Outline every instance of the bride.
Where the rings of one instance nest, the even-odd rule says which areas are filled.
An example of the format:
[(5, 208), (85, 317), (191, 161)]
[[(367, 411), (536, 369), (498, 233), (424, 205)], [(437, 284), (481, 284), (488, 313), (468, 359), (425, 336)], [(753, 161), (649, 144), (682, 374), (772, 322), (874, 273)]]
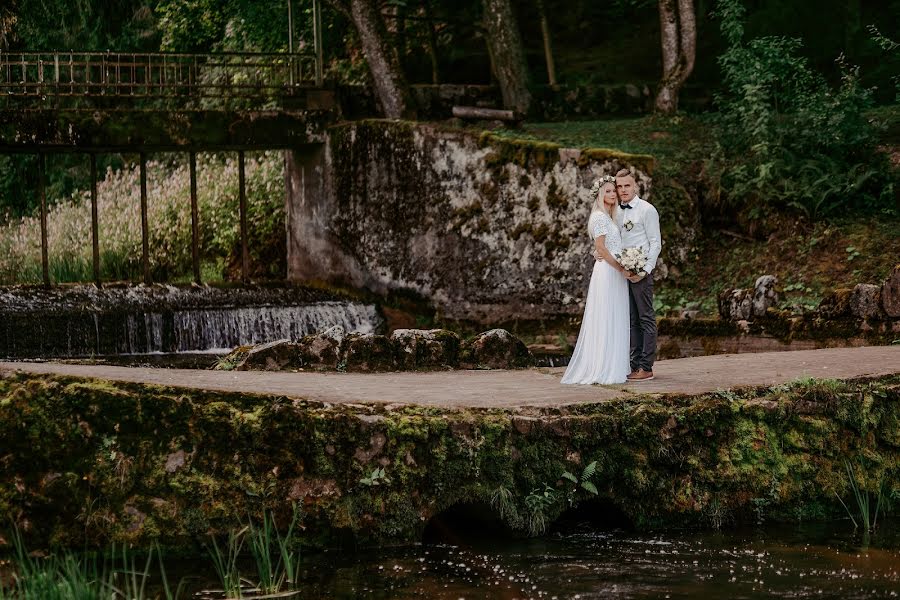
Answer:
[(599, 187), (588, 223), (588, 231), (594, 241), (596, 257), (586, 299), (584, 314), (574, 353), (562, 379), (562, 384), (601, 384), (624, 383), (630, 371), (629, 358), (629, 306), (627, 281), (624, 275), (625, 270), (617, 261), (614, 255), (622, 250), (621, 236), (615, 220), (618, 199), (614, 178), (607, 175), (594, 184)]

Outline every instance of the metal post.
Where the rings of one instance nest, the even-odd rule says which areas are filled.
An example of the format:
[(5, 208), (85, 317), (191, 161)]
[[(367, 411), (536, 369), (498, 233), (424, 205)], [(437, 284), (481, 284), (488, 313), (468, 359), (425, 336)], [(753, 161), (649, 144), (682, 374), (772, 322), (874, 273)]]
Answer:
[(142, 252), (143, 274), (144, 284), (151, 284), (149, 254), (149, 233), (148, 222), (147, 199), (146, 166), (146, 153), (140, 152), (140, 199), (142, 238)]
[(323, 87), (323, 53), (322, 30), (322, 25), (321, 0), (313, 0), (313, 11), (314, 43), (316, 56), (315, 69), (315, 79), (316, 87)]
[(50, 286), (48, 250), (47, 219), (47, 209), (45, 185), (45, 173), (46, 167), (44, 154), (38, 154), (38, 190), (40, 205), (41, 250), (42, 264), (42, 273), (43, 285)]
[(192, 150), (189, 154), (190, 174), (190, 191), (191, 213), (192, 239), (192, 259), (194, 279), (197, 284), (201, 283), (199, 248), (199, 216), (197, 196), (196, 165), (196, 153)]
[(249, 278), (249, 258), (247, 232), (247, 212), (246, 201), (245, 178), (245, 161), (244, 150), (239, 150), (238, 155), (239, 185), (239, 203), (240, 225), (241, 249), (241, 265), (242, 281), (247, 282)]
[(92, 242), (93, 268), (93, 272), (95, 285), (99, 288), (101, 284), (99, 242), (98, 211), (97, 186), (97, 175), (96, 154), (90, 153), (91, 196)]

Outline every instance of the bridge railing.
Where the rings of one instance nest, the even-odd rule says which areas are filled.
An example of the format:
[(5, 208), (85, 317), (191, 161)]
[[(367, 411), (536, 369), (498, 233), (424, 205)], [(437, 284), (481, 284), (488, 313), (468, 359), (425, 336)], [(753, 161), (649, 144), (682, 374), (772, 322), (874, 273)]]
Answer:
[(204, 108), (222, 101), (242, 101), (246, 104), (264, 103), (295, 94), (299, 88), (322, 85), (322, 68), (315, 54), (228, 52), (209, 54), (173, 53), (81, 52), (0, 52), (0, 96), (7, 101), (23, 100), (31, 104), (36, 100), (87, 99), (129, 99), (151, 101), (162, 100)]

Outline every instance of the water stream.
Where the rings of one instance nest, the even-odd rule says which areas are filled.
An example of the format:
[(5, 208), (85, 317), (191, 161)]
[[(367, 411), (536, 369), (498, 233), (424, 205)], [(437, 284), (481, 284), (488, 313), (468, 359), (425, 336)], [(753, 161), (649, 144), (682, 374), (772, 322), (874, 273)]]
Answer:
[[(299, 597), (310, 599), (438, 600), (613, 599), (688, 598), (720, 599), (803, 598), (867, 599), (896, 597), (900, 592), (900, 530), (897, 523), (886, 525), (865, 544), (848, 522), (828, 524), (759, 528), (718, 532), (641, 534), (619, 529), (556, 533), (539, 539), (519, 540), (502, 537), (457, 544), (437, 543), (377, 550), (309, 553), (305, 556)], [(216, 595), (196, 592), (215, 586), (204, 562), (204, 569), (189, 572), (194, 577), (206, 573), (206, 581), (194, 580), (194, 598), (212, 598)]]

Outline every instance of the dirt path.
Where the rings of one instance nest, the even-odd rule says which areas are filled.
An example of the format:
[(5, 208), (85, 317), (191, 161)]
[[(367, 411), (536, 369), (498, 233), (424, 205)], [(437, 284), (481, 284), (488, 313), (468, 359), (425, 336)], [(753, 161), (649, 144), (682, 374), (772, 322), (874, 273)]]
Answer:
[(775, 385), (801, 377), (842, 378), (900, 373), (900, 346), (892, 346), (708, 356), (657, 362), (655, 380), (638, 384), (611, 386), (566, 386), (559, 384), (564, 368), (517, 371), (458, 371), (415, 373), (339, 373), (233, 372), (142, 368), (38, 362), (0, 362), (0, 373), (18, 370), (33, 373), (45, 373), (224, 391), (271, 394), (329, 402), (356, 402), (411, 403), (436, 406), (489, 407), (548, 406), (599, 401), (639, 393), (701, 393), (747, 385)]

